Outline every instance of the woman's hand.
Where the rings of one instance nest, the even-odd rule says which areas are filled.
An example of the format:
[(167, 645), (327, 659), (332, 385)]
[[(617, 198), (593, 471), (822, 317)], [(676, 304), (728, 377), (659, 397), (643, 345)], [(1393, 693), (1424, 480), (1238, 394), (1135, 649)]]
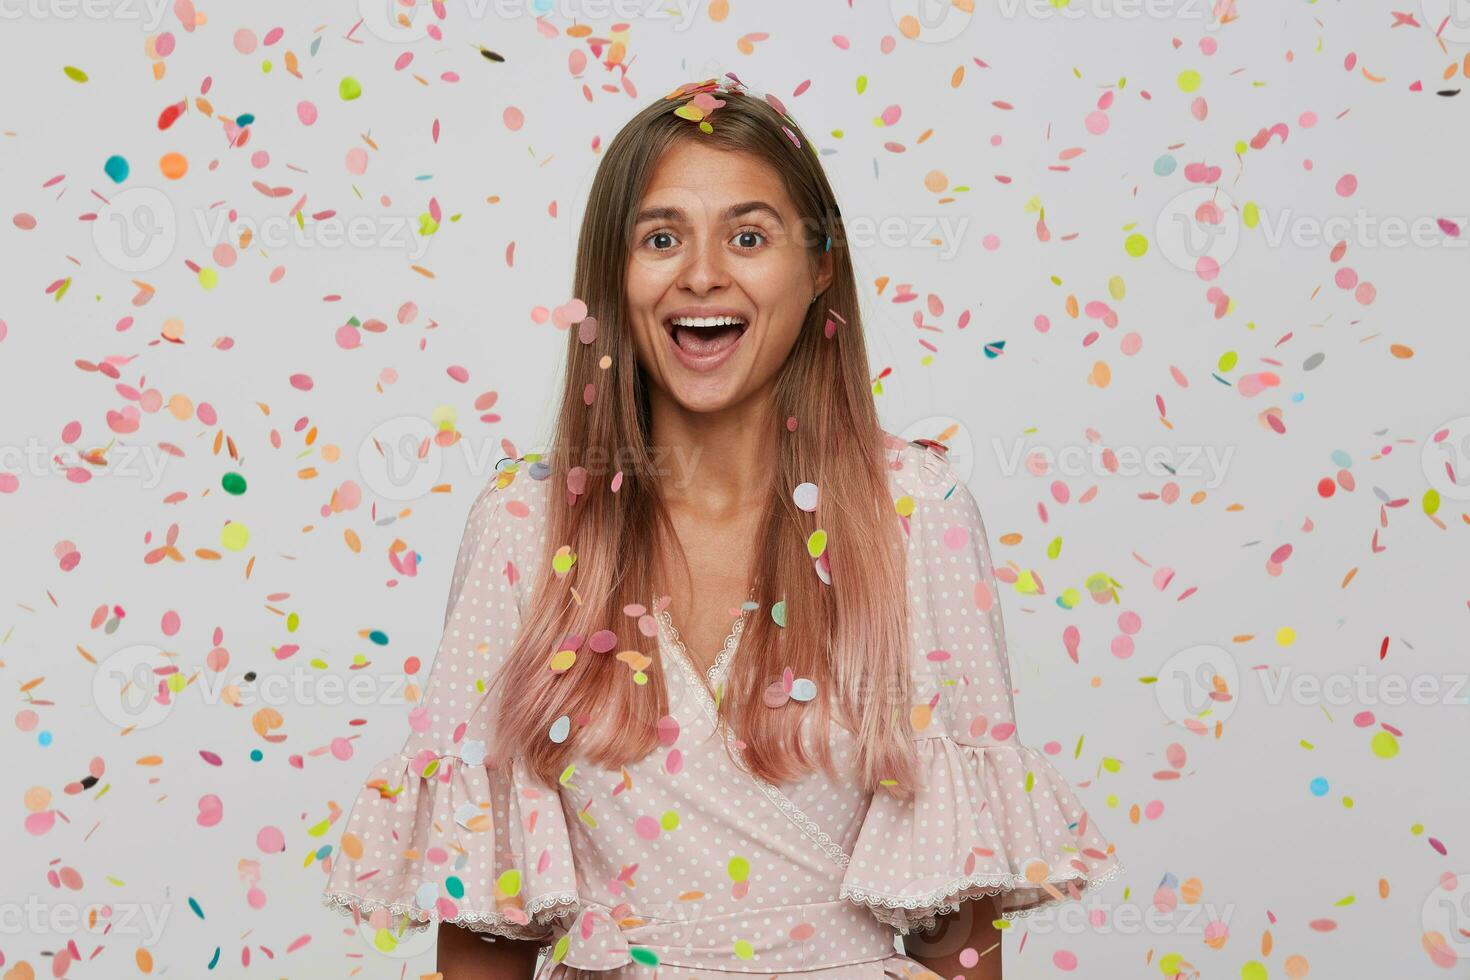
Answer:
[[(938, 917), (935, 931), (930, 933), (915, 933), (905, 938), (905, 954), (946, 979), (962, 975), (967, 980), (1002, 980), (1001, 947), (1000, 931), (994, 926), (995, 910), (993, 899), (988, 897), (983, 899), (964, 900), (958, 910)], [(979, 957), (978, 962), (968, 967), (961, 964), (961, 952), (971, 948)]]
[(535, 942), (480, 934), (454, 924), (440, 923), (438, 927), (437, 968), (444, 980), (483, 980), (488, 977), (497, 980), (532, 980), (540, 944)]

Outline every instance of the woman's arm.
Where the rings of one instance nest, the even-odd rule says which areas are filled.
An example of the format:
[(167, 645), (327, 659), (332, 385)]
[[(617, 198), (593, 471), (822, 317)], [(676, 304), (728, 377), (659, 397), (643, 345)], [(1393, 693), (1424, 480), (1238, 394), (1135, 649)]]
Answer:
[[(962, 974), (966, 980), (1002, 980), (1001, 941), (1000, 931), (994, 926), (995, 911), (992, 898), (963, 901), (958, 910), (937, 917), (937, 926), (934, 932), (905, 938), (906, 955), (948, 980)], [(978, 962), (968, 966), (962, 964), (961, 955), (967, 948), (979, 956)]]
[(445, 980), (479, 980), (486, 977), (509, 980), (531, 980), (534, 973), (539, 943), (496, 936), (484, 938), (470, 930), (456, 925), (441, 923), (438, 927), (437, 968)]

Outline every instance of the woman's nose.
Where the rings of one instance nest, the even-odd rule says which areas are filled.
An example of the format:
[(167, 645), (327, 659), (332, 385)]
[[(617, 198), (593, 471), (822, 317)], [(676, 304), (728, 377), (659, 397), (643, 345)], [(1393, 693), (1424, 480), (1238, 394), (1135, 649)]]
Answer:
[(701, 294), (728, 284), (728, 271), (725, 254), (720, 242), (710, 237), (701, 237), (686, 251), (685, 260), (680, 270), (678, 285), (688, 291)]

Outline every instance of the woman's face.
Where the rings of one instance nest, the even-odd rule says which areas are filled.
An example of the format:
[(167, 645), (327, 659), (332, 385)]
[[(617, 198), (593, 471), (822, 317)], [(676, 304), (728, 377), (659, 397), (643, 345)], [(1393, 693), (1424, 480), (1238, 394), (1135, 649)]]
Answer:
[(693, 139), (673, 143), (658, 163), (635, 216), (626, 275), (626, 313), (636, 345), (638, 360), (649, 380), (688, 411), (713, 412), (739, 403), (768, 384), (788, 356), (811, 305), (811, 297), (824, 291), (831, 282), (831, 253), (806, 247), (816, 231), (805, 228), (777, 173), (752, 154), (710, 148)]

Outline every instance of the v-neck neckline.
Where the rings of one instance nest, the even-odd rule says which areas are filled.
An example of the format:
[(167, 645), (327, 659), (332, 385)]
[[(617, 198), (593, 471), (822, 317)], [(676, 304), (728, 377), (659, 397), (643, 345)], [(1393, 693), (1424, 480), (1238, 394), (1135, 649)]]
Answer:
[[(730, 727), (719, 723), (715, 681), (722, 681), (744, 627), (748, 610), (743, 609), (726, 640), (720, 655), (707, 673), (702, 684), (699, 672), (691, 661), (667, 607), (655, 615), (656, 622), (662, 627), (660, 652), (668, 652), (675, 662), (676, 669), (684, 674), (693, 692), (693, 697), (709, 722), (717, 730), (723, 728), (726, 750), (738, 769), (750, 778), (782, 813), (819, 847), (826, 856), (842, 868), (847, 868), (851, 856), (775, 785), (751, 772), (744, 760), (739, 741)], [(754, 588), (747, 601), (754, 600)]]
[[(735, 651), (749, 611), (742, 608), (740, 615), (735, 619), (716, 658), (702, 677), (711, 695), (719, 689)], [(673, 622), (667, 605), (656, 617), (665, 628), (673, 650), (693, 675), (701, 676), (689, 653), (678, 629)], [(753, 589), (747, 602), (754, 598)]]

